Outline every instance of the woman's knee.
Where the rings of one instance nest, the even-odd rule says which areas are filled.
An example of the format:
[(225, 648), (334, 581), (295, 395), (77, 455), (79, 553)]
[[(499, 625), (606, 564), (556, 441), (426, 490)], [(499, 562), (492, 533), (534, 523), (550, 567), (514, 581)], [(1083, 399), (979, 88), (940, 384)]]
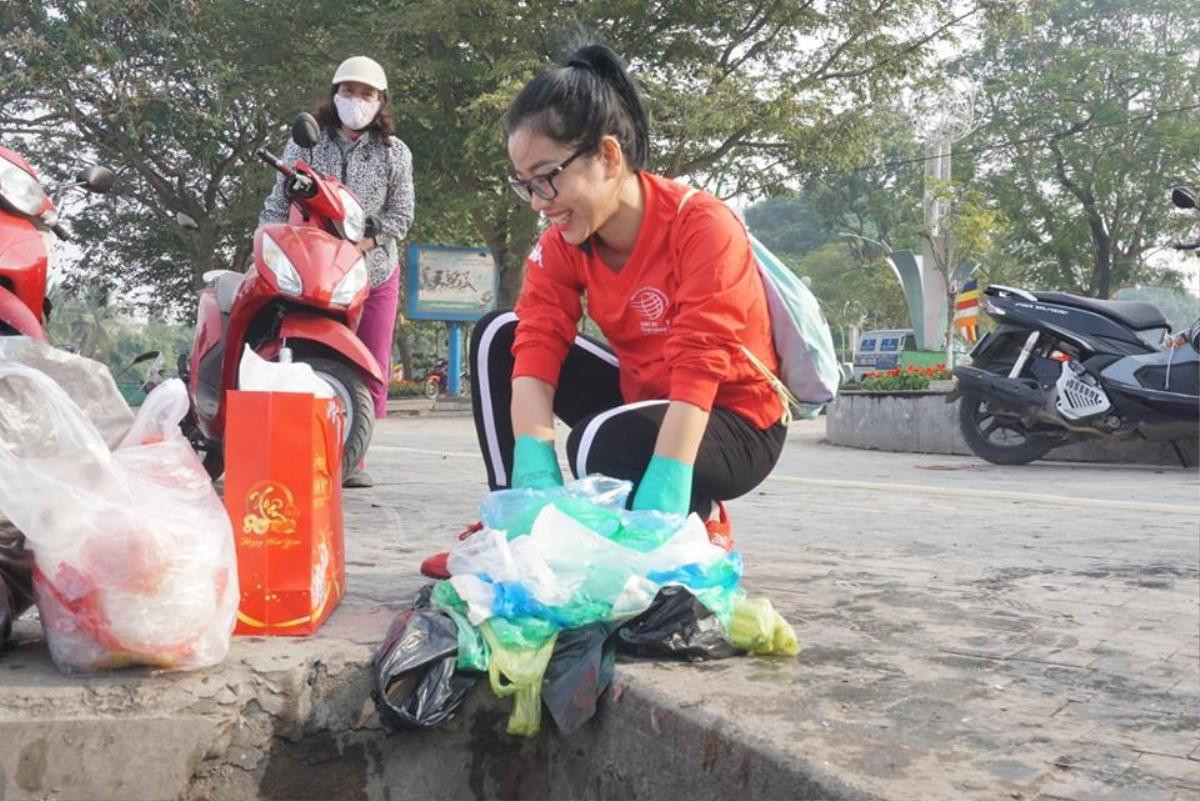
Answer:
[(596, 473), (615, 478), (638, 481), (653, 453), (659, 425), (658, 421), (638, 414), (622, 413), (614, 414), (610, 410), (586, 417), (572, 428), (567, 439), (567, 451), (569, 466), (577, 478)]

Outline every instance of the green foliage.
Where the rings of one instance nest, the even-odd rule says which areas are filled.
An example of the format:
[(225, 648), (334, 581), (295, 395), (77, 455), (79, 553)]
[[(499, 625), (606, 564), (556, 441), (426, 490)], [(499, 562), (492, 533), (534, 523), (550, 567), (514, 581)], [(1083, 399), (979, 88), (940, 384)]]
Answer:
[(192, 329), (188, 326), (160, 318), (139, 319), (123, 313), (94, 287), (88, 292), (73, 294), (58, 288), (51, 293), (53, 308), (48, 327), (50, 342), (106, 364), (119, 381), (141, 382), (150, 366), (149, 362), (131, 368), (130, 364), (137, 355), (154, 350), (161, 352), (166, 375), (174, 375), (178, 357), (190, 351)]
[(1171, 215), (1167, 192), (1172, 183), (1194, 181), (1200, 142), (1200, 6), (1192, 0), (1052, 0), (1034, 5), (1016, 24), (992, 25), (986, 30), (982, 49), (965, 63), (983, 85), (989, 107), (989, 123), (980, 133), (977, 147), (989, 147), (983, 184), (1011, 222), (1002, 247), (1021, 264), (1024, 282), (1103, 297), (1123, 286), (1164, 279), (1145, 258), (1148, 251), (1178, 231), (1179, 221)]
[[(179, 314), (189, 310), (199, 274), (214, 268), (241, 268), (258, 210), (274, 175), (252, 157), (258, 146), (281, 147), (291, 115), (323, 98), (333, 66), (348, 54), (366, 51), (381, 61), (389, 76), (399, 134), (413, 149), (417, 200), (415, 240), (488, 245), (502, 272), (501, 303), (511, 302), (519, 286), (523, 261), (538, 232), (538, 220), (503, 185), (509, 169), (499, 124), (510, 99), (525, 81), (563, 56), (579, 33), (608, 43), (628, 58), (647, 95), (653, 118), (652, 168), (727, 195), (760, 195), (808, 174), (819, 165), (854, 163), (861, 156), (873, 124), (865, 111), (918, 78), (936, 46), (952, 42), (960, 20), (994, 14), (1005, 2), (945, 3), (938, 0), (829, 0), (823, 4), (732, 3), (721, 0), (615, 0), (605, 3), (552, 0), (371, 0), (294, 2), (277, 0), (160, 3), (149, 0), (17, 0), (0, 7), (0, 123), (7, 139), (20, 138), (39, 167), (58, 180), (92, 158), (117, 168), (120, 182), (113, 195), (74, 213), (74, 228), (87, 245), (71, 276), (75, 285), (100, 282), (114, 291), (153, 287), (142, 305)], [(194, 232), (174, 224), (180, 211), (199, 223)]]
[(746, 225), (761, 242), (774, 252), (787, 253), (794, 257), (801, 257), (830, 241), (837, 233), (831, 230), (830, 221), (819, 213), (802, 195), (781, 195), (768, 198), (748, 208), (745, 213)]
[[(0, 7), (0, 123), (7, 139), (16, 136), (37, 168), (56, 181), (73, 175), (78, 166), (93, 160), (117, 169), (118, 181), (111, 193), (66, 217), (85, 249), (70, 277), (72, 287), (96, 283), (113, 291), (153, 287), (143, 306), (180, 315), (192, 308), (200, 274), (212, 268), (241, 268), (248, 252), (248, 238), (274, 174), (252, 156), (257, 147), (283, 145), (287, 122), (296, 111), (310, 106), (328, 80), (330, 59), (323, 52), (332, 30), (314, 20), (343, 20), (332, 2), (310, 3), (310, 13), (296, 14), (294, 4), (277, 0), (249, 3), (233, 0), (187, 3), (111, 0), (29, 2), (24, 0)], [(182, 212), (199, 224), (196, 230), (181, 229), (174, 220)]]

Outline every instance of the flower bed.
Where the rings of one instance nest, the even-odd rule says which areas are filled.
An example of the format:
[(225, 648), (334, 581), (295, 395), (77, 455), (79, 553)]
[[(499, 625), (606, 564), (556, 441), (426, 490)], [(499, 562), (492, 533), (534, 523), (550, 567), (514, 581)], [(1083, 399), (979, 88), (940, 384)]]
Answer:
[(860, 382), (843, 385), (844, 390), (858, 390), (872, 392), (911, 391), (922, 391), (930, 389), (931, 382), (949, 380), (953, 375), (944, 363), (931, 367), (922, 367), (912, 366), (881, 371), (874, 371), (866, 373)]

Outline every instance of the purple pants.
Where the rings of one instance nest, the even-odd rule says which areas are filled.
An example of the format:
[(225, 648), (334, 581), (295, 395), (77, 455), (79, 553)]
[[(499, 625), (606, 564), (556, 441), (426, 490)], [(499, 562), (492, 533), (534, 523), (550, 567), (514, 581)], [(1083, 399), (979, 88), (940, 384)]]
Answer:
[(376, 418), (381, 419), (387, 416), (387, 398), (391, 367), (391, 357), (399, 295), (400, 270), (396, 269), (384, 283), (372, 289), (365, 303), (357, 332), (360, 339), (375, 358), (384, 380), (380, 382), (370, 378), (367, 383), (374, 400)]

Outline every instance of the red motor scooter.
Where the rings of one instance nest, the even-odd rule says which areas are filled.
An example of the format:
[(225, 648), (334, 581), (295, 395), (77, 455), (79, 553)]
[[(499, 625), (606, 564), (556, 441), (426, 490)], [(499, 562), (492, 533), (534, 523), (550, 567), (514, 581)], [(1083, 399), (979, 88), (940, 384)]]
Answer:
[[(374, 220), (366, 217), (359, 203), (342, 183), (330, 176), (320, 177), (303, 160), (289, 166), (262, 148), (257, 155), (286, 177), (286, 193), (293, 206), (287, 223), (262, 225), (253, 236), (253, 267), (246, 274), (225, 270), (206, 272), (198, 306), (196, 329), (189, 359), (180, 358), (180, 375), (188, 385), (192, 408), (181, 426), (212, 476), (216, 479), (224, 470), (223, 441), (226, 419), (226, 390), (238, 387), (238, 370), (245, 345), (266, 359), (289, 358), (310, 364), (317, 375), (329, 384), (345, 413), (343, 475), (349, 475), (363, 459), (374, 428), (374, 403), (366, 381), (383, 379), (377, 361), (355, 334), (369, 290), (365, 256), (354, 244), (373, 233)], [(292, 125), (292, 139), (304, 149), (316, 144), (320, 129), (312, 115), (300, 114)]]
[[(34, 170), (25, 159), (13, 151), (0, 147), (0, 335), (22, 335), (45, 341), (50, 305), (45, 296), (47, 279), (53, 252), (50, 234), (69, 241), (70, 236), (60, 223), (55, 203), (43, 188)], [(110, 170), (96, 166), (81, 171), (75, 182), (56, 187), (55, 192), (79, 186), (96, 193), (107, 192), (116, 177)]]

